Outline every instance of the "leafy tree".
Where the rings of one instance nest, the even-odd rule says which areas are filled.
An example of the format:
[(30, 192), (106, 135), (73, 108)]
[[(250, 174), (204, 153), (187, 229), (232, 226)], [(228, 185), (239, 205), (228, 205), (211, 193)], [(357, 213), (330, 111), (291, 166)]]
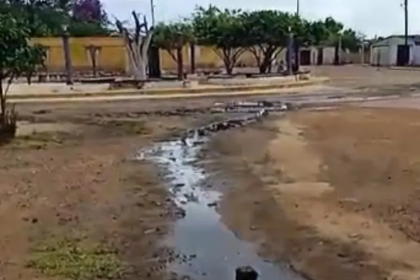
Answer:
[[(30, 29), (27, 23), (23, 20), (16, 18), (11, 14), (0, 14), (0, 99), (0, 126), (3, 126), (13, 124), (14, 118), (10, 119), (8, 116), (6, 108), (6, 100), (7, 92), (13, 80), (28, 72), (34, 72), (37, 66), (42, 65), (45, 57), (45, 52), (43, 48), (37, 45), (33, 46), (29, 45), (30, 33)], [(6, 82), (6, 88), (3, 88), (3, 83)]]
[[(28, 22), (29, 33), (31, 37), (62, 36), (62, 25), (65, 24), (69, 25), (70, 36), (84, 36), (105, 35), (109, 33), (108, 27), (109, 23), (106, 15), (99, 0), (4, 0), (0, 2), (0, 14), (10, 13), (19, 18), (24, 19)], [(73, 17), (71, 14), (73, 11)]]
[(245, 30), (247, 30), (246, 44), (250, 51), (253, 55), (259, 68), (260, 73), (266, 73), (275, 58), (287, 45), (289, 33), (294, 31), (291, 29), (300, 28), (300, 26), (297, 18), (288, 13), (275, 10), (260, 10), (256, 11), (243, 13), (241, 17)]
[(100, 0), (76, 0), (73, 5), (73, 13), (72, 17), (70, 21), (69, 32), (72, 36), (76, 37), (93, 36), (104, 36), (109, 35), (110, 31), (108, 27), (109, 23), (107, 15)]
[(221, 10), (214, 6), (209, 6), (208, 8), (198, 7), (192, 17), (193, 32), (198, 44), (211, 47), (222, 60), (227, 74), (232, 74), (234, 66), (241, 55), (245, 51), (244, 38), (247, 37), (239, 10)]
[(168, 52), (168, 53), (175, 62), (177, 61), (176, 53), (174, 52), (179, 46), (179, 42), (182, 42), (183, 45), (192, 42), (194, 38), (191, 24), (188, 22), (178, 22), (174, 23), (166, 24), (162, 23), (158, 24), (155, 29), (155, 33), (153, 37), (153, 44), (159, 48), (163, 49)]
[(308, 37), (308, 44), (315, 46), (319, 46), (325, 44), (326, 42), (330, 37), (330, 33), (326, 26), (322, 20), (318, 20), (318, 21), (309, 22), (308, 21), (306, 26)]
[(355, 30), (349, 29), (345, 29), (342, 34), (341, 37), (342, 35), (341, 41), (342, 39), (342, 47), (343, 49), (347, 49), (354, 52), (358, 50), (361, 44), (362, 38), (359, 33), (358, 35)]
[(82, 21), (96, 21), (98, 22), (107, 21), (107, 17), (106, 14), (103, 9), (102, 4), (99, 0), (76, 0), (73, 7), (73, 15), (74, 19)]

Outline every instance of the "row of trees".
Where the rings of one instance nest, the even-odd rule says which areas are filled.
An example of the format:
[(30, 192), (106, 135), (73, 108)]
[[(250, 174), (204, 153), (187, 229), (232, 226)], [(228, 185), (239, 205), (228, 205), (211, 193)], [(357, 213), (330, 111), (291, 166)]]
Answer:
[(100, 0), (2, 0), (0, 3), (0, 14), (6, 14), (25, 21), (28, 25), (28, 32), (31, 37), (42, 37), (61, 36), (63, 32), (63, 25), (68, 26), (68, 30), (71, 36), (75, 37), (88, 36), (102, 36), (110, 34), (111, 31), (108, 18)]
[(247, 12), (236, 10), (220, 9), (214, 6), (210, 6), (206, 8), (201, 7), (197, 8), (190, 18), (182, 21), (167, 24), (161, 23), (156, 26), (153, 42), (158, 47), (166, 50), (176, 60), (174, 50), (181, 44), (198, 44), (212, 47), (222, 60), (227, 73), (231, 73), (240, 56), (245, 50), (249, 50), (254, 56), (261, 73), (266, 73), (278, 53), (287, 48), (290, 36), (292, 33), (294, 43), (299, 46), (323, 46), (328, 45), (338, 47), (340, 41), (342, 49), (357, 50), (360, 45), (361, 39), (354, 30), (344, 28), (343, 24), (330, 17), (323, 20), (310, 21), (292, 14), (276, 10), (263, 10)]

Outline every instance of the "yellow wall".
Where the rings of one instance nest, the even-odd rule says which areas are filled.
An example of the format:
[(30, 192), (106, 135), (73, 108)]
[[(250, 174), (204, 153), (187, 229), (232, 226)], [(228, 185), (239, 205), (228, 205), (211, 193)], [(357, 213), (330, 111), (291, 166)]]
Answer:
[[(85, 47), (91, 45), (100, 46), (101, 48), (98, 59), (98, 69), (102, 69), (108, 71), (125, 71), (126, 60), (123, 41), (119, 38), (103, 37), (105, 38), (70, 38), (70, 47), (73, 67), (74, 67), (76, 71), (91, 70), (91, 64), (90, 59)], [(40, 44), (45, 46), (49, 49), (48, 53), (47, 64), (48, 70), (51, 72), (64, 70), (64, 54), (62, 46), (62, 38), (33, 38), (31, 42)]]
[[(91, 64), (89, 55), (86, 50), (86, 46), (93, 45), (101, 47), (97, 61), (98, 69), (109, 72), (124, 72), (126, 69), (127, 58), (123, 40), (121, 38), (109, 37), (96, 37), (94, 38), (70, 38), (70, 46), (73, 68), (77, 71), (91, 71)], [(48, 48), (48, 56), (46, 64), (49, 72), (63, 72), (65, 68), (64, 55), (61, 38), (33, 38), (31, 43), (37, 43), (43, 45)], [(209, 47), (197, 46), (196, 53), (196, 64), (197, 68), (206, 67), (210, 68), (223, 66), (222, 61), (212, 48)], [(161, 60), (161, 68), (167, 70), (172, 69), (176, 69), (176, 63), (169, 54), (164, 50), (160, 50)], [(251, 66), (255, 65), (255, 61), (251, 53), (245, 52), (240, 58), (241, 65), (246, 66)], [(188, 68), (190, 63), (189, 52), (189, 46), (183, 48), (184, 62), (184, 67)]]

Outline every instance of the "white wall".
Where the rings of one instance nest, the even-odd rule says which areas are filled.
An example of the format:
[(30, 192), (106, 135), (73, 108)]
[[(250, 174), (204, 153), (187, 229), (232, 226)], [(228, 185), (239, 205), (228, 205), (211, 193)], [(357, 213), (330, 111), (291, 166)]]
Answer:
[(371, 53), (370, 64), (375, 65), (383, 66), (390, 65), (392, 60), (391, 53), (391, 48), (388, 46), (376, 46), (371, 48)]
[(415, 46), (412, 47), (412, 65), (420, 66), (420, 46), (415, 45)]
[(334, 64), (335, 52), (335, 47), (324, 47), (323, 50), (323, 64), (325, 65), (329, 65)]
[[(373, 46), (371, 49), (371, 56), (370, 63), (373, 65), (388, 66), (392, 66), (397, 65), (398, 45), (403, 45), (405, 42), (404, 38), (394, 37), (388, 39), (378, 46)], [(409, 41), (410, 50), (409, 61), (409, 65), (420, 65), (420, 46), (416, 46), (413, 41)]]

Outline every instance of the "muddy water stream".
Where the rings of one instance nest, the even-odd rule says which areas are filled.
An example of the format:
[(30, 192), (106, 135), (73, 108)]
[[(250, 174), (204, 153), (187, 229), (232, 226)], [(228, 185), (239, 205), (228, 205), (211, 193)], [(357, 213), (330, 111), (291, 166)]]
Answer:
[(198, 155), (201, 149), (206, 143), (210, 134), (221, 130), (244, 125), (248, 122), (254, 122), (266, 114), (262, 112), (249, 115), (227, 122), (212, 124), (206, 127), (200, 128), (190, 133), (180, 140), (169, 141), (156, 144), (153, 148), (142, 152), (143, 158), (156, 162), (165, 173), (169, 188), (173, 195), (176, 205), (183, 210), (183, 218), (177, 220), (174, 227), (173, 232), (168, 241), (181, 260), (172, 264), (167, 268), (172, 272), (198, 280), (204, 279), (231, 280), (235, 278), (235, 268), (242, 266), (252, 266), (260, 275), (258, 279), (263, 280), (292, 280), (303, 279), (284, 264), (275, 264), (261, 258), (257, 253), (257, 249), (253, 245), (240, 240), (222, 223), (221, 218), (214, 206), (221, 197), (221, 193), (203, 186), (207, 175), (203, 169), (197, 166)]

